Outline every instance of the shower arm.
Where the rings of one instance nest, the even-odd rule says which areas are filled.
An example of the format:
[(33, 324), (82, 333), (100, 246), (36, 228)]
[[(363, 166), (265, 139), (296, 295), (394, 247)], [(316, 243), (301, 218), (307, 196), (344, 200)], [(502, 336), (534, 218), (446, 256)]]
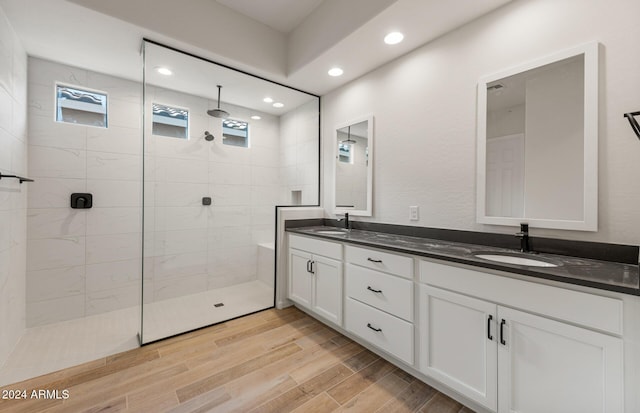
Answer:
[(625, 113), (624, 115), (628, 120), (633, 130), (638, 138), (640, 139), (640, 126), (634, 117), (640, 115), (640, 111), (638, 111), (636, 112)]

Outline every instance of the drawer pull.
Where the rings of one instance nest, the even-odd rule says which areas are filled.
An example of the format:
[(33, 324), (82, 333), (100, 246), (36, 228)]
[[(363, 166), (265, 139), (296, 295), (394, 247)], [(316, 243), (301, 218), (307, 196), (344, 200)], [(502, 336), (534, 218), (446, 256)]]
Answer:
[(375, 293), (380, 294), (382, 293), (382, 290), (373, 289), (371, 286), (367, 286), (367, 290), (371, 291)]
[(368, 257), (367, 260), (374, 263), (382, 263), (382, 260), (376, 259), (375, 259)]
[(374, 327), (369, 323), (367, 323), (367, 327), (372, 330), (377, 332), (381, 332), (382, 330), (382, 329)]

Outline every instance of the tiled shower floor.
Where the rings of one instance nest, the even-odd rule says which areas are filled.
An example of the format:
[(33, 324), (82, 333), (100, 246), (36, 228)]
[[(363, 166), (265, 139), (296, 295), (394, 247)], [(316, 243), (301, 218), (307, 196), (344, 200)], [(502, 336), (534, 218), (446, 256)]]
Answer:
[[(140, 330), (140, 307), (133, 307), (125, 309), (79, 319), (27, 329), (7, 361), (0, 369), (0, 386), (20, 381), (138, 347), (138, 339), (137, 335)], [(267, 308), (273, 306), (273, 288), (259, 281), (252, 281), (246, 283), (149, 304), (144, 306), (144, 341), (148, 342)], [(214, 303), (225, 303), (220, 307), (214, 307)]]

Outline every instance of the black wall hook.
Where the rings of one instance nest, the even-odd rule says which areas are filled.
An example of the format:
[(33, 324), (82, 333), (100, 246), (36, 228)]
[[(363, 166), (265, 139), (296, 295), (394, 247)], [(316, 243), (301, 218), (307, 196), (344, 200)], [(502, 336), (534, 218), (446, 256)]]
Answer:
[(624, 116), (625, 117), (629, 120), (629, 122), (637, 137), (640, 139), (640, 126), (634, 117), (640, 115), (640, 111), (638, 111), (636, 112), (625, 113)]

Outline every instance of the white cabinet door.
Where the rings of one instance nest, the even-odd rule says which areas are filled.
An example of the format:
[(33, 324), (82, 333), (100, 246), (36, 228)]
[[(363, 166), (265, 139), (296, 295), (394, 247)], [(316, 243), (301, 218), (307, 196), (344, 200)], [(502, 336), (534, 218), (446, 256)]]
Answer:
[(420, 329), (420, 370), (427, 375), (447, 385), (462, 394), (494, 411), (497, 406), (497, 361), (496, 304), (425, 285), (420, 285), (419, 309)]
[(290, 299), (308, 308), (312, 308), (312, 290), (313, 274), (309, 271), (311, 270), (312, 254), (294, 249), (289, 249), (289, 268), (288, 291), (288, 295)]
[(533, 413), (537, 412), (588, 413), (610, 413), (623, 412), (623, 352), (621, 339), (546, 318), (498, 306), (498, 332), (500, 343), (498, 347), (499, 391), (498, 412)]
[(341, 326), (342, 316), (342, 262), (324, 257), (313, 255), (312, 268), (314, 281), (313, 302), (312, 307), (318, 314)]

